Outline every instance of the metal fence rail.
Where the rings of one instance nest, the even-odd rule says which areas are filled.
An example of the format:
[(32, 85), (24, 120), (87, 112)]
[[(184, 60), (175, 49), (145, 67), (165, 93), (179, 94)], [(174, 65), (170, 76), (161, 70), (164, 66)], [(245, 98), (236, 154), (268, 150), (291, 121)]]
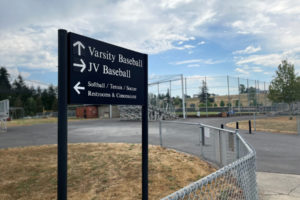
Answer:
[[(208, 161), (220, 167), (217, 171), (193, 183), (162, 199), (163, 200), (182, 200), (199, 199), (234, 200), (238, 199), (253, 200), (258, 199), (258, 196), (256, 180), (256, 167), (255, 163), (256, 155), (255, 151), (241, 136), (238, 132), (214, 127), (198, 123), (172, 122), (160, 121), (160, 142), (162, 146), (172, 148), (199, 156)], [(175, 131), (183, 134), (171, 134)], [(182, 141), (176, 143), (175, 141)]]

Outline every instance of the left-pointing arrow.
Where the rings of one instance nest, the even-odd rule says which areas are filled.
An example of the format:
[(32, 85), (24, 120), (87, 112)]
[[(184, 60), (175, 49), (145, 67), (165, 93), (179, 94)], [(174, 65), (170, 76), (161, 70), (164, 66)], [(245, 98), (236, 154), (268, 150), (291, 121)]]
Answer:
[(74, 63), (73, 62), (73, 66), (77, 67), (81, 67), (80, 73), (81, 72), (82, 72), (86, 69), (86, 65), (84, 61), (82, 60), (84, 59), (80, 59), (81, 63), (82, 64)]
[(79, 94), (80, 94), (80, 90), (85, 90), (85, 87), (79, 86), (80, 84), (80, 82), (79, 82), (74, 86), (74, 90)]

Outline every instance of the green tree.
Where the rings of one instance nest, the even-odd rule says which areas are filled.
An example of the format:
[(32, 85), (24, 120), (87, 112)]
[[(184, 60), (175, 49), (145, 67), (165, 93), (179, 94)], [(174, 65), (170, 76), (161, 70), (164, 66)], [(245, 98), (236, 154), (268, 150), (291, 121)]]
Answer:
[(13, 104), (15, 107), (23, 107), (23, 103), (20, 96), (18, 96), (14, 99)]
[(43, 112), (43, 103), (41, 98), (42, 94), (42, 91), (40, 87), (38, 86), (34, 93), (34, 98), (36, 102), (36, 112), (39, 113)]
[(43, 104), (41, 98), (42, 97), (37, 97), (35, 98), (36, 104), (36, 112), (39, 113), (43, 112)]
[(298, 76), (296, 82), (296, 91), (299, 91), (297, 92), (296, 93), (296, 100), (299, 101), (300, 101), (300, 91), (299, 93), (300, 89), (300, 76)]
[(205, 103), (206, 102), (206, 98), (208, 102), (214, 102), (214, 96), (215, 96), (214, 94), (210, 94), (208, 91), (208, 89), (207, 85), (205, 81), (203, 81), (202, 84), (201, 90), (199, 95), (198, 96), (199, 100), (201, 103)]
[(25, 115), (27, 115), (32, 116), (36, 114), (36, 102), (34, 98), (33, 97), (29, 97), (25, 103), (24, 107)]
[(25, 104), (28, 98), (33, 96), (32, 90), (27, 87), (21, 75), (19, 75), (14, 81), (12, 85), (13, 98), (13, 102), (14, 101), (19, 97), (22, 102), (23, 106)]
[(7, 99), (9, 99), (11, 94), (11, 85), (9, 79), (9, 75), (6, 69), (7, 68), (1, 67), (0, 68), (0, 100)]
[(174, 105), (181, 107), (182, 107), (182, 99), (178, 96), (175, 97), (177, 98), (173, 98)]
[(56, 88), (54, 86), (50, 85), (48, 88), (48, 89), (43, 90), (42, 94), (41, 92), (41, 97), (45, 110), (53, 110), (53, 108), (58, 107), (54, 105), (57, 105), (57, 102), (54, 101), (57, 101), (56, 95), (57, 93)]
[(148, 95), (150, 100), (150, 105), (156, 105), (157, 100), (156, 99), (156, 95), (155, 95), (152, 93), (151, 93)]
[(246, 93), (246, 89), (244, 84), (240, 84), (239, 86), (240, 94)]
[(206, 107), (206, 104), (202, 103), (200, 103), (199, 106), (199, 108), (204, 107)]
[(251, 86), (252, 87), (250, 87), (246, 89), (246, 93), (248, 93), (249, 103), (251, 106), (256, 106), (257, 102), (256, 104), (257, 100), (256, 102), (256, 88)]
[(281, 102), (283, 102), (289, 104), (290, 110), (291, 112), (291, 105), (295, 100), (296, 102), (297, 93), (299, 93), (299, 91), (297, 91), (297, 81), (295, 72), (294, 65), (290, 63), (289, 64), (287, 60), (283, 60), (281, 64), (279, 65), (275, 76), (271, 82), (269, 87), (269, 91), (268, 98), (274, 102), (276, 103)]
[(235, 103), (235, 107), (238, 107), (239, 105), (239, 100), (236, 100)]
[(224, 107), (225, 105), (224, 101), (222, 99), (220, 102), (220, 107)]
[[(25, 115), (34, 115), (38, 112), (42, 112), (43, 109), (56, 111), (58, 106), (57, 105), (57, 87), (52, 86), (52, 85), (48, 88), (42, 91), (40, 87), (36, 88), (32, 87), (29, 88), (26, 84), (22, 76), (20, 74), (11, 85), (9, 79), (10, 76), (5, 67), (0, 67), (0, 100), (9, 98), (10, 102), (10, 107), (23, 107)], [(23, 117), (23, 111), (22, 114)]]
[(166, 98), (167, 102), (170, 102), (170, 98), (171, 100), (169, 89), (167, 89)]

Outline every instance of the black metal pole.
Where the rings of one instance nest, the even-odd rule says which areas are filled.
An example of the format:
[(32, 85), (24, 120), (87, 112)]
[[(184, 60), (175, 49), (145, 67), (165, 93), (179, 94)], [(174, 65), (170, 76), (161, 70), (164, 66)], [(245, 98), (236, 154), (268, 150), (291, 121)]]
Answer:
[(144, 78), (145, 76), (144, 85), (144, 104), (142, 107), (142, 200), (148, 200), (148, 57), (146, 54), (146, 60), (144, 70)]
[(68, 56), (68, 46), (67, 31), (59, 29), (58, 32), (58, 148), (57, 179), (57, 200), (67, 200), (67, 78)]
[(249, 120), (249, 134), (251, 134), (252, 133), (251, 128), (251, 120)]
[(221, 124), (221, 128), (224, 129), (224, 124)]
[(202, 139), (202, 146), (205, 146), (205, 132), (203, 131), (205, 131), (204, 127), (201, 127)]
[(236, 122), (236, 129), (239, 129), (239, 122)]

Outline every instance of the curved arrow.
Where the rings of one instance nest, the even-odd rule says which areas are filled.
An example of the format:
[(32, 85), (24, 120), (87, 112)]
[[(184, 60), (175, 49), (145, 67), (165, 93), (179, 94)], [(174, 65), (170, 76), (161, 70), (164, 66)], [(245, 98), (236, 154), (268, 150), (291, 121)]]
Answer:
[(85, 90), (85, 87), (79, 86), (80, 84), (80, 82), (79, 82), (74, 86), (74, 90), (79, 94), (80, 94), (80, 90)]
[(82, 64), (74, 63), (73, 62), (73, 66), (77, 67), (81, 67), (80, 73), (81, 72), (82, 72), (86, 69), (86, 65), (84, 61), (82, 60), (84, 59), (80, 59), (81, 63)]
[(78, 42), (73, 43), (73, 47), (78, 46), (78, 55), (81, 56), (81, 48), (85, 49), (85, 47), (80, 41), (76, 41)]

